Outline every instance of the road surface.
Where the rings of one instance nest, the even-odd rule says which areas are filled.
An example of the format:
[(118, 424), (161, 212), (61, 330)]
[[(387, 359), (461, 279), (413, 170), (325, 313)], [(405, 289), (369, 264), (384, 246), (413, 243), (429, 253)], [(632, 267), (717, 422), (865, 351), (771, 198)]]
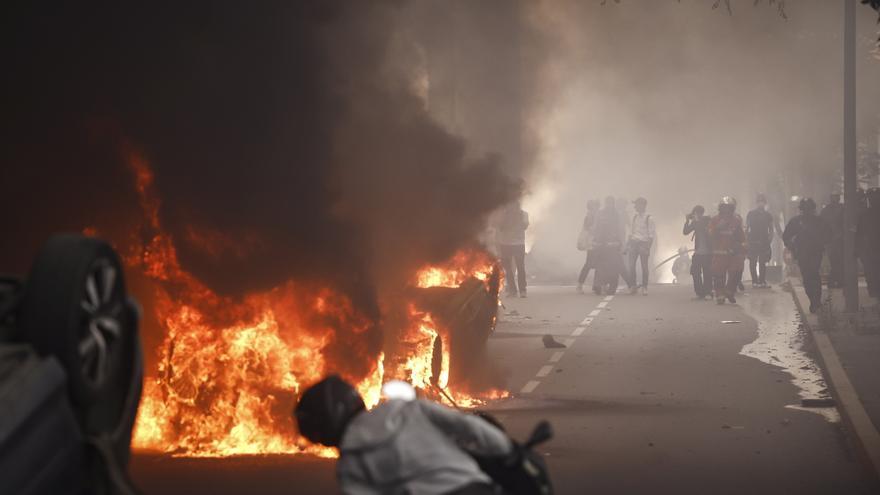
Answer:
[[(717, 306), (711, 301), (691, 301), (689, 287), (653, 286), (648, 296), (617, 295), (613, 297), (576, 294), (571, 287), (530, 287), (529, 299), (505, 299), (497, 331), (489, 343), (491, 361), (505, 377), (514, 396), (490, 407), (516, 437), (523, 438), (538, 419), (550, 419), (557, 437), (543, 448), (559, 494), (677, 493), (857, 494), (880, 493), (874, 479), (859, 458), (834, 409), (804, 410), (796, 407), (803, 398), (824, 397), (824, 384), (810, 357), (801, 350), (792, 296), (777, 289), (740, 296), (738, 305)], [(132, 472), (147, 494), (204, 493), (334, 493), (332, 461), (301, 458), (207, 460), (179, 460), (136, 455)], [(541, 340), (548, 333), (567, 346), (563, 349), (546, 349)]]

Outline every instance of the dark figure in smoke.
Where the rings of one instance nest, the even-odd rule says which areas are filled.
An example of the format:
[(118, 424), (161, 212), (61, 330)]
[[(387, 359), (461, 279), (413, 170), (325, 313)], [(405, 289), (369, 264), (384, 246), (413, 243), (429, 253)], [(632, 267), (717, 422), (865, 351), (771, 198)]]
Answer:
[(830, 195), (830, 202), (821, 209), (820, 217), (831, 227), (831, 235), (826, 247), (826, 253), (828, 257), (831, 269), (828, 284), (828, 288), (838, 288), (843, 286), (843, 260), (844, 253), (843, 249), (844, 227), (844, 205), (840, 203), (841, 195), (836, 193)]
[(513, 202), (503, 209), (498, 220), (497, 232), (500, 258), (506, 275), (507, 294), (514, 297), (518, 295), (525, 298), (527, 294), (525, 263), (525, 232), (529, 225), (529, 216), (521, 207), (519, 202)]
[[(631, 294), (636, 294), (640, 288), (643, 295), (647, 295), (649, 275), (649, 259), (652, 247), (656, 238), (656, 229), (651, 215), (646, 213), (647, 201), (644, 197), (639, 197), (634, 202), (636, 213), (633, 217), (630, 226), (630, 234), (626, 249), (628, 257), (628, 275), (627, 282)], [(642, 278), (641, 286), (637, 285), (637, 274), (636, 265), (637, 259), (641, 261), (640, 265)]]
[(749, 265), (752, 281), (752, 288), (768, 288), (766, 281), (766, 266), (772, 256), (771, 244), (773, 236), (775, 222), (772, 214), (766, 210), (767, 202), (766, 198), (763, 194), (759, 194), (756, 201), (757, 207), (748, 213), (746, 221), (746, 235), (748, 242), (748, 253)]
[(704, 206), (696, 205), (686, 219), (683, 229), (683, 235), (691, 234), (694, 242), (694, 252), (691, 264), (691, 272), (693, 279), (693, 284), (697, 299), (702, 300), (711, 295), (712, 289), (712, 278), (711, 269), (712, 251), (708, 229), (710, 218), (704, 215), (705, 211)]
[(603, 290), (608, 294), (615, 294), (617, 289), (619, 278), (623, 273), (623, 259), (621, 254), (623, 234), (623, 226), (620, 222), (620, 217), (615, 206), (615, 199), (609, 196), (605, 200), (605, 207), (598, 213), (593, 242), (593, 249), (597, 265), (593, 291), (597, 294), (601, 294)]
[(875, 299), (880, 299), (880, 188), (872, 188), (867, 193), (867, 208), (862, 209), (859, 215), (856, 237), (856, 252), (863, 265), (869, 295)]
[(730, 197), (724, 197), (718, 207), (718, 215), (712, 218), (708, 226), (709, 237), (712, 247), (712, 268), (716, 300), (717, 304), (724, 304), (725, 298), (732, 303), (736, 303), (735, 295), (741, 274), (743, 270), (745, 236), (741, 218), (735, 213), (736, 201)]
[[(584, 219), (581, 234), (578, 240), (578, 248), (586, 251), (586, 259), (578, 278), (577, 293), (583, 293), (583, 285), (590, 271), (596, 269), (596, 256), (593, 247), (593, 237), (595, 230), (600, 204), (598, 200), (590, 200), (587, 204), (587, 213)], [(594, 272), (594, 282), (593, 286), (595, 291), (598, 286), (598, 278)]]
[(805, 291), (810, 301), (810, 313), (816, 313), (821, 306), (821, 293), (822, 295), (820, 268), (825, 246), (831, 234), (831, 228), (824, 220), (816, 214), (816, 203), (810, 198), (805, 198), (799, 203), (800, 214), (792, 218), (786, 226), (783, 235), (784, 244), (791, 252), (799, 267)]
[(339, 448), (340, 455), (337, 465), (337, 476), (342, 493), (349, 495), (366, 495), (394, 493), (473, 495), (496, 493), (489, 478), (469, 453), (492, 456), (509, 456), (513, 451), (513, 444), (505, 434), (487, 421), (475, 415), (461, 413), (429, 401), (411, 398), (390, 399), (368, 412), (357, 390), (334, 374), (304, 392), (294, 412), (300, 433), (312, 442)]

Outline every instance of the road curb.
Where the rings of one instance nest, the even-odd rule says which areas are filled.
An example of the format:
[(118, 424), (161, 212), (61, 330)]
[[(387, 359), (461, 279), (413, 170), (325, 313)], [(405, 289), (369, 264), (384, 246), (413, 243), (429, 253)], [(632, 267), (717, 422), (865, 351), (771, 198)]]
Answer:
[(880, 480), (880, 434), (868, 415), (861, 402), (856, 391), (844, 369), (829, 337), (820, 327), (818, 316), (807, 312), (803, 303), (807, 298), (803, 288), (790, 283), (792, 295), (796, 306), (801, 315), (805, 326), (808, 330), (819, 352), (820, 362), (825, 373), (828, 384), (835, 398), (844, 421), (855, 435), (856, 442), (868, 464), (873, 470), (875, 476)]

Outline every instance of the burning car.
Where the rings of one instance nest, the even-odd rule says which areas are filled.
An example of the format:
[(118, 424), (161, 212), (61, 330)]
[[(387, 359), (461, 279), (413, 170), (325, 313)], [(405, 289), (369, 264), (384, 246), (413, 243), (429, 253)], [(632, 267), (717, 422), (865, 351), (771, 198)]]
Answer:
[(138, 332), (139, 310), (136, 303), (128, 297), (120, 258), (110, 245), (98, 239), (76, 235), (57, 235), (49, 240), (38, 255), (26, 280), (9, 277), (0, 277), (0, 485), (5, 493), (70, 493), (127, 494), (135, 492), (126, 474), (132, 431), (141, 394), (142, 362)]

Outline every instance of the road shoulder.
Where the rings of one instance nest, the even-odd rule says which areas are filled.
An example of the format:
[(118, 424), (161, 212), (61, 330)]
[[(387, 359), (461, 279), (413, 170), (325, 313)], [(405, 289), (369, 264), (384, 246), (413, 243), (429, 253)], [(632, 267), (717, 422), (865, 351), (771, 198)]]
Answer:
[(819, 360), (843, 418), (845, 424), (854, 435), (858, 447), (864, 459), (876, 477), (880, 478), (880, 433), (863, 405), (858, 392), (844, 366), (828, 332), (824, 329), (819, 316), (804, 309), (809, 307), (803, 287), (796, 283), (791, 283), (792, 294), (805, 326), (815, 343), (819, 356)]

